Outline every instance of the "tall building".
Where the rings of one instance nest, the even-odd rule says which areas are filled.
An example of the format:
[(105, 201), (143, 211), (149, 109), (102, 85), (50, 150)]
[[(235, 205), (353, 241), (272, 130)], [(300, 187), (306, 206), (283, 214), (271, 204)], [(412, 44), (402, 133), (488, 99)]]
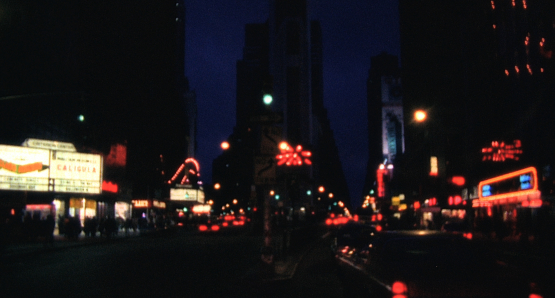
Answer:
[[(371, 58), (371, 65), (367, 82), (368, 133), (369, 147), (369, 151), (367, 169), (367, 174), (362, 196), (365, 197), (370, 195), (375, 196), (375, 194), (370, 190), (377, 191), (377, 170), (381, 164), (395, 166), (398, 157), (401, 157), (404, 152), (405, 147), (404, 138), (404, 128), (405, 124), (404, 119), (400, 70), (397, 56), (388, 54), (384, 52)], [(394, 167), (390, 171), (392, 176), (395, 172)]]
[[(445, 183), (449, 178), (455, 176), (464, 176), (467, 182), (465, 186), (470, 188), (482, 179), (494, 176), (525, 165), (534, 165), (540, 168), (553, 168), (553, 155), (549, 152), (553, 145), (553, 98), (555, 94), (552, 82), (554, 78), (552, 51), (554, 33), (554, 2), (541, 0), (489, 1), (411, 1), (400, 0), (399, 4), (401, 36), (401, 54), (406, 126), (406, 171), (410, 177), (407, 193), (414, 193), (424, 196), (438, 194), (444, 201), (450, 193), (457, 191)], [(517, 142), (522, 145), (522, 154), (516, 158), (506, 158), (504, 162), (495, 162), (482, 154), (482, 148), (491, 147), (494, 141), (510, 144)], [(428, 113), (428, 120), (421, 125), (408, 121), (416, 109), (425, 109)], [(430, 156), (437, 156), (438, 177), (429, 177)]]
[[(294, 207), (311, 205), (318, 200), (314, 186), (320, 183), (325, 184), (330, 192), (335, 192), (336, 197), (349, 202), (349, 195), (332, 132), (323, 103), (322, 40), (321, 28), (318, 22), (308, 20), (307, 1), (291, 1), (271, 1), (269, 21), (262, 24), (247, 24), (245, 28), (245, 45), (242, 59), (237, 62), (237, 122), (233, 134), (229, 137), (230, 148), (214, 161), (213, 168), (214, 182), (226, 181), (234, 190), (229, 193), (243, 193), (250, 197), (252, 185), (260, 185), (259, 189), (272, 186), (280, 190), (283, 198), (289, 198)], [(310, 158), (311, 164), (298, 167), (275, 166), (279, 141), (286, 141), (295, 149), (299, 144), (303, 149), (312, 153)], [(263, 104), (262, 97), (266, 91), (273, 95), (273, 102), (268, 105)], [(259, 163), (266, 162), (270, 171), (261, 171), (266, 168)], [(262, 172), (267, 173), (265, 177), (260, 176)]]

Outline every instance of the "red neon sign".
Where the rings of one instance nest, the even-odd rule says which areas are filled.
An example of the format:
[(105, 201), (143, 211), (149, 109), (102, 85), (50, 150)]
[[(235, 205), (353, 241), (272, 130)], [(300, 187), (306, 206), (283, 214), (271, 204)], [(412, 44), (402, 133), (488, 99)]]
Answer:
[(483, 156), (482, 160), (485, 161), (503, 162), (507, 160), (519, 160), (522, 153), (521, 144), (521, 140), (514, 140), (512, 144), (507, 144), (502, 141), (492, 141), (491, 147), (482, 148), (482, 152)]
[(380, 167), (377, 171), (377, 185), (378, 197), (384, 197), (385, 195), (385, 190), (384, 175), (387, 174), (387, 170), (381, 166)]
[[(512, 172), (486, 180), (480, 182), (478, 186), (479, 201), (497, 201), (501, 203), (503, 199), (513, 198), (518, 201), (524, 201), (529, 195), (534, 196), (539, 195), (538, 184), (537, 171), (535, 167), (529, 167), (524, 169)], [(504, 185), (513, 185), (519, 189), (504, 189), (500, 187)]]
[(115, 193), (119, 192), (118, 191), (118, 185), (115, 183), (110, 182), (106, 181), (103, 181), (102, 184), (102, 190), (105, 191)]
[(455, 176), (451, 178), (451, 182), (456, 185), (459, 186), (464, 186), (465, 182), (465, 178), (461, 176)]
[(304, 164), (311, 165), (312, 163), (310, 159), (311, 155), (310, 151), (303, 150), (302, 145), (297, 145), (294, 150), (287, 142), (282, 142), (279, 147), (281, 153), (276, 156), (277, 165), (296, 166), (300, 166)]
[(189, 175), (198, 176), (196, 177), (200, 176), (200, 166), (198, 162), (193, 158), (187, 158), (180, 166), (176, 172), (173, 176), (168, 182), (168, 184), (170, 184), (174, 182), (179, 175), (180, 174), (184, 171), (186, 167), (188, 167), (188, 171), (187, 169), (188, 174), (184, 174), (182, 181), (181, 179), (181, 184), (184, 184), (190, 181), (188, 180)]

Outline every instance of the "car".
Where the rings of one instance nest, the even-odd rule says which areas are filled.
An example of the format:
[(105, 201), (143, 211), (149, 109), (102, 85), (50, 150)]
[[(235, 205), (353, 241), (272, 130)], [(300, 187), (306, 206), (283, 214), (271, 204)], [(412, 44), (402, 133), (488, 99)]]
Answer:
[(459, 234), (447, 233), (439, 231), (390, 231), (379, 233), (373, 240), (366, 259), (362, 264), (347, 264), (366, 275), (367, 288), (372, 297), (393, 297), (397, 298), (420, 297), (542, 297), (538, 293), (534, 283), (523, 279), (515, 272), (506, 266), (497, 262), (495, 257), (487, 250), (476, 242), (471, 241)]
[(458, 221), (454, 220), (456, 221), (447, 221), (442, 225), (441, 230), (441, 231), (458, 234), (462, 234), (465, 238), (472, 239), (473, 234), (468, 223), (464, 221)]
[(345, 262), (350, 262), (354, 264), (361, 264), (365, 259), (372, 241), (380, 231), (380, 227), (362, 222), (350, 221), (338, 229), (333, 240), (331, 247), (332, 253), (335, 258), (340, 259)]

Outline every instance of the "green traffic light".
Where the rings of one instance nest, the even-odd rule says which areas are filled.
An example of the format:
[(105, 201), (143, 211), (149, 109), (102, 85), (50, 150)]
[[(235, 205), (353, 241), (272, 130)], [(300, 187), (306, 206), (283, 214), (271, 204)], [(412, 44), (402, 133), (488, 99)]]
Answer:
[(272, 95), (270, 94), (264, 94), (263, 99), (264, 104), (269, 105), (272, 103), (273, 99)]

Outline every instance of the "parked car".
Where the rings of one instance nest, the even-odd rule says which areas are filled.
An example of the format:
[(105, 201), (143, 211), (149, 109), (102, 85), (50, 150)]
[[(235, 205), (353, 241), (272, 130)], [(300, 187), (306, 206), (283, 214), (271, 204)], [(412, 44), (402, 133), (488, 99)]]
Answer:
[[(355, 266), (358, 271), (367, 276), (367, 287), (372, 297), (393, 297), (397, 298), (418, 297), (541, 297), (532, 283), (521, 278), (514, 272), (502, 264), (496, 262), (495, 257), (482, 247), (459, 234), (448, 233), (437, 231), (392, 231), (380, 233), (373, 240), (366, 259), (363, 264)], [(348, 262), (343, 262), (352, 267)]]
[(360, 264), (364, 263), (370, 246), (373, 240), (379, 232), (380, 229), (377, 226), (360, 222), (351, 221), (338, 229), (333, 240), (331, 247), (332, 253), (334, 257), (340, 259), (345, 262), (350, 262), (354, 264)]

